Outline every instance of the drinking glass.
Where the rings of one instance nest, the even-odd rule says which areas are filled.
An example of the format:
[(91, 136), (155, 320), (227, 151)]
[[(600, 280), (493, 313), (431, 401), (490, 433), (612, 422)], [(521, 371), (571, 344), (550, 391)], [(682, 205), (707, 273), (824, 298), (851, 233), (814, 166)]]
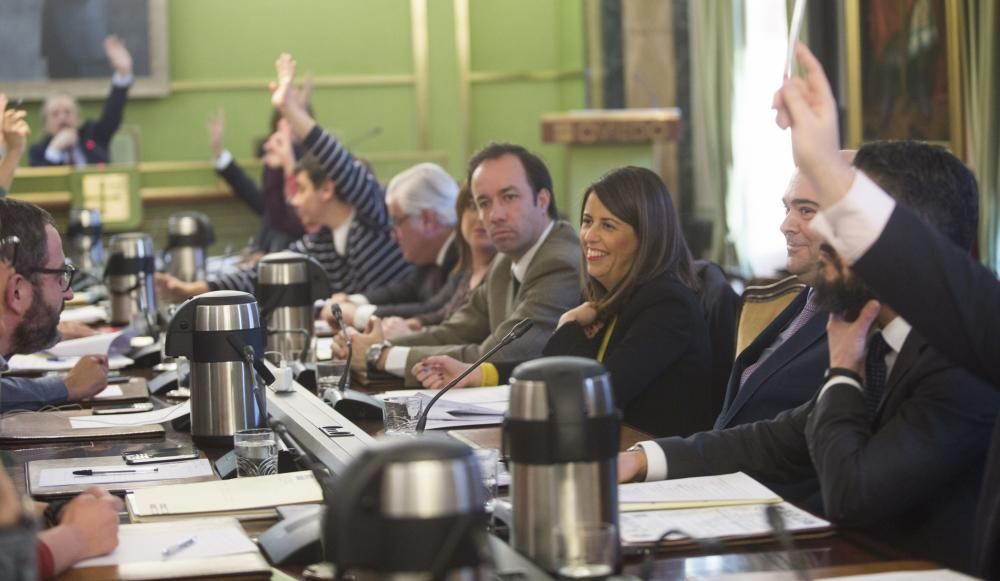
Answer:
[(423, 409), (424, 398), (420, 396), (397, 396), (385, 398), (385, 435), (390, 436), (410, 436), (415, 435), (417, 423)]
[(238, 430), (234, 435), (234, 448), (237, 459), (237, 477), (247, 477), (277, 474), (278, 456), (278, 448), (275, 433), (269, 428)]
[(562, 528), (557, 528), (553, 530), (556, 550), (556, 571), (560, 579), (604, 579), (611, 575), (614, 571), (619, 551), (619, 539), (616, 525), (608, 523), (592, 523)]

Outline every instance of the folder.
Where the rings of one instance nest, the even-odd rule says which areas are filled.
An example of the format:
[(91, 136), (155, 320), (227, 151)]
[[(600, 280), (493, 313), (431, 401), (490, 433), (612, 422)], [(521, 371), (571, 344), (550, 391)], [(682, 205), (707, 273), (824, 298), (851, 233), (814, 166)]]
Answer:
[(137, 490), (126, 495), (126, 505), (132, 522), (151, 522), (189, 518), (196, 516), (232, 516), (242, 520), (275, 519), (277, 506), (323, 502), (322, 490), (310, 471), (301, 471), (290, 473), (207, 482), (161, 486)]
[(71, 411), (27, 412), (6, 415), (0, 422), (0, 443), (15, 443), (19, 444), (112, 439), (164, 437), (165, 429), (159, 424), (136, 426), (115, 426), (75, 429), (71, 425), (70, 418), (91, 416), (91, 410), (73, 410)]

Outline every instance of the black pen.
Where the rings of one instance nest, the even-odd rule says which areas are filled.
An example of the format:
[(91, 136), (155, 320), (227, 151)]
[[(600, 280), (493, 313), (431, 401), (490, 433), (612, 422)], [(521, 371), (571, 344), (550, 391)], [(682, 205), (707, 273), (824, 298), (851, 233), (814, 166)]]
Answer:
[(74, 470), (72, 475), (81, 476), (89, 476), (107, 474), (143, 473), (157, 472), (158, 468), (143, 468), (127, 469), (123, 468), (107, 469), (90, 469)]

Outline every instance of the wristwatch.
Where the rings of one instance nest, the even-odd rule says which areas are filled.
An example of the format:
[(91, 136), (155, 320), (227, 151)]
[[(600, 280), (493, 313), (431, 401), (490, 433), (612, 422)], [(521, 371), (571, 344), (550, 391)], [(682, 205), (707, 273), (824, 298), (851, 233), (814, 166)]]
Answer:
[(386, 348), (391, 347), (391, 343), (388, 341), (384, 341), (373, 344), (367, 349), (365, 358), (366, 362), (367, 372), (372, 373), (380, 371), (377, 367), (378, 362), (381, 357), (383, 352)]

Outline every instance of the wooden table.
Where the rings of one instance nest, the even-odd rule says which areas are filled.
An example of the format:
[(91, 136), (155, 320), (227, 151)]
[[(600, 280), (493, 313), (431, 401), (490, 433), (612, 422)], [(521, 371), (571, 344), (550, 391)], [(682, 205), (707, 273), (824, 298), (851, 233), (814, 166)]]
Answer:
[[(818, 578), (892, 570), (934, 569), (933, 563), (909, 560), (901, 553), (859, 535), (839, 532), (829, 537), (798, 541), (795, 550), (808, 565), (811, 577)], [(715, 575), (740, 572), (789, 570), (791, 561), (789, 555), (773, 542), (722, 547), (717, 554), (707, 555), (694, 550), (659, 551), (654, 556), (653, 579), (684, 579), (691, 575)], [(25, 467), (30, 460), (115, 455), (152, 446), (182, 445), (191, 444), (190, 434), (176, 431), (167, 423), (165, 437), (122, 440), (109, 440), (66, 443), (4, 446), (0, 448), (13, 455), (12, 475), (16, 485), (26, 492)], [(501, 430), (495, 426), (490, 427), (455, 430), (451, 432), (455, 437), (477, 446), (500, 448)], [(650, 436), (627, 426), (623, 426), (620, 447), (624, 449)], [(637, 575), (642, 568), (642, 557), (628, 557), (624, 571)], [(216, 459), (228, 450), (201, 448), (210, 459)], [(283, 572), (300, 577), (301, 566), (281, 567)], [(360, 424), (369, 433), (376, 434), (381, 426), (369, 422)], [(165, 405), (164, 401), (154, 398), (158, 405)], [(261, 532), (253, 529), (251, 535)]]

